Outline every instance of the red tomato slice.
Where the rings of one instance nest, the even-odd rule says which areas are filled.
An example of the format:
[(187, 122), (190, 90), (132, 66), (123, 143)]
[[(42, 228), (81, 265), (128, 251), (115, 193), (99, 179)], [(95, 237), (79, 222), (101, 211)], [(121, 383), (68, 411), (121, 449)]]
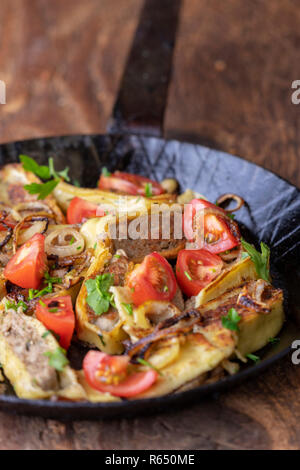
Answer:
[(203, 248), (213, 253), (220, 253), (225, 251), (230, 250), (235, 247), (239, 244), (239, 239), (234, 236), (229, 226), (224, 219), (213, 214), (206, 214), (204, 221), (204, 239), (198, 244), (199, 248)]
[(90, 386), (101, 392), (107, 392), (113, 395), (121, 397), (132, 397), (141, 393), (150, 388), (157, 379), (158, 373), (150, 368), (149, 371), (134, 373), (130, 375), (127, 375), (127, 368), (129, 360), (128, 356), (110, 356), (104, 353), (97, 351), (89, 351), (86, 355), (83, 362), (83, 368), (85, 377)]
[(207, 251), (202, 249), (203, 250), (181, 250), (178, 255), (176, 267), (176, 277), (181, 288), (184, 293), (189, 296), (195, 296), (207, 285), (220, 274), (224, 263), (220, 257)]
[(184, 214), (184, 234), (189, 241), (193, 241), (195, 237), (194, 229), (195, 221), (195, 216), (197, 212), (206, 208), (210, 208), (218, 212), (213, 214), (204, 214), (204, 240), (197, 240), (198, 248), (203, 248), (213, 253), (220, 253), (233, 248), (239, 244), (239, 235), (237, 225), (233, 222), (231, 223), (235, 225), (234, 230), (232, 230), (225, 217), (227, 215), (225, 210), (204, 199), (194, 199), (186, 206)]
[(132, 195), (141, 195), (146, 196), (146, 185), (151, 183), (151, 195), (155, 196), (164, 193), (165, 191), (160, 184), (148, 178), (141, 176), (123, 172), (117, 171), (108, 176), (101, 175), (99, 180), (98, 187), (104, 190), (109, 190), (124, 193)]
[(223, 209), (208, 201), (203, 199), (193, 199), (190, 203), (185, 206), (184, 215), (184, 233), (186, 237), (189, 241), (192, 241), (194, 237), (194, 218), (197, 212), (203, 209), (207, 208), (211, 208), (218, 211), (222, 214), (226, 215), (226, 213)]
[(23, 288), (31, 288), (36, 289), (38, 288), (46, 270), (46, 256), (44, 248), (45, 236), (39, 233), (33, 236), (30, 240), (21, 246), (5, 267), (4, 274), (5, 278), (11, 282)]
[(98, 205), (92, 203), (80, 198), (75, 197), (71, 202), (67, 210), (67, 222), (70, 224), (77, 224), (82, 222), (86, 219), (92, 218), (97, 216), (98, 217), (105, 215), (104, 211), (100, 210)]
[(37, 303), (35, 313), (38, 320), (42, 322), (47, 329), (53, 331), (58, 337), (59, 343), (64, 349), (68, 349), (72, 338), (75, 326), (75, 317), (70, 296), (61, 296), (47, 299), (45, 298), (41, 299), (41, 303)]
[(129, 274), (126, 283), (132, 290), (132, 297), (135, 305), (139, 305), (149, 300), (158, 300), (171, 301), (176, 293), (177, 287), (176, 279), (172, 268), (165, 258), (156, 252), (154, 252), (146, 256), (141, 264), (136, 266), (134, 270)]

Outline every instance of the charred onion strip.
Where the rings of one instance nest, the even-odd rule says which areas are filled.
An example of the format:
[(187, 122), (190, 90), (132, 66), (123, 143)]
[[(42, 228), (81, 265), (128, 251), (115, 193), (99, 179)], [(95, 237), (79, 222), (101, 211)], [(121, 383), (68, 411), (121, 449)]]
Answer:
[[(152, 348), (158, 341), (162, 340), (169, 339), (190, 333), (196, 323), (202, 323), (202, 316), (200, 311), (196, 309), (191, 309), (171, 318), (169, 318), (158, 324), (153, 332), (133, 344), (124, 342), (126, 349), (125, 353), (131, 358), (131, 362), (136, 362), (139, 357), (143, 357), (147, 351), (148, 353), (150, 348)], [(186, 320), (192, 320), (186, 325), (184, 325), (178, 328), (174, 328), (180, 321), (184, 321)]]
[(24, 202), (20, 203), (15, 206), (15, 209), (18, 213), (23, 212), (33, 212), (34, 214), (42, 212), (46, 212), (48, 214), (52, 214), (53, 212), (49, 206), (39, 201), (32, 201), (28, 202)]
[[(47, 231), (49, 223), (49, 218), (50, 218), (54, 219), (54, 215), (45, 213), (41, 213), (37, 214), (31, 214), (23, 218), (16, 226), (13, 231), (13, 252), (16, 253), (18, 245), (19, 235), (20, 229), (21, 231), (25, 223), (26, 224), (36, 222), (41, 222), (45, 223), (45, 225), (43, 229), (40, 233), (44, 234)], [(31, 236), (35, 233), (30, 233), (30, 237)], [(30, 230), (31, 226), (30, 228), (27, 230)], [(23, 241), (26, 242), (27, 240)]]
[(220, 206), (225, 202), (229, 202), (231, 200), (235, 200), (236, 202), (236, 206), (232, 209), (225, 209), (227, 213), (232, 213), (238, 210), (243, 206), (245, 202), (244, 199), (237, 195), (233, 193), (227, 193), (223, 195), (222, 195), (217, 199), (216, 203), (219, 207)]
[(1, 224), (7, 231), (7, 233), (3, 240), (0, 243), (0, 249), (2, 249), (10, 240), (13, 234), (13, 229), (6, 224), (3, 220), (4, 218), (5, 220), (6, 214), (3, 219), (2, 217), (0, 220)]

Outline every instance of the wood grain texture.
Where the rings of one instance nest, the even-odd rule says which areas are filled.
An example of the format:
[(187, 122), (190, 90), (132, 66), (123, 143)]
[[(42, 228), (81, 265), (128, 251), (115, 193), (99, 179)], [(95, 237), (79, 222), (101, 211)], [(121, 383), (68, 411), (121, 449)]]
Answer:
[(6, 81), (7, 91), (7, 104), (0, 108), (1, 117), (0, 138), (1, 142), (38, 136), (105, 132), (106, 124), (111, 112), (120, 79), (135, 29), (142, 0), (50, 0), (1, 0), (0, 36), (1, 49), (0, 60), (0, 79)]
[[(240, 155), (274, 170), (300, 186), (299, 141), (299, 107), (292, 105), (290, 101), (292, 80), (299, 79), (300, 39), (299, 25), (300, 13), (296, 0), (226, 0), (185, 0), (182, 11), (167, 112), (165, 118), (165, 132), (168, 137), (185, 137)], [(38, 136), (105, 131), (142, 4), (140, 0), (2, 0), (0, 26), (0, 79), (7, 82), (7, 105), (0, 107), (0, 142)], [(170, 410), (152, 417), (92, 422), (63, 422), (0, 413), (0, 449), (300, 449), (300, 407), (299, 403), (300, 369), (286, 358), (256, 379), (219, 396), (212, 397), (184, 410)]]
[(150, 417), (141, 417), (130, 419), (100, 421), (96, 422), (76, 421), (66, 423), (50, 420), (0, 413), (0, 449), (70, 449), (79, 450), (102, 449), (106, 450), (147, 449), (165, 449), (169, 450), (184, 449), (299, 449), (300, 421), (299, 391), (300, 369), (292, 365), (288, 357), (256, 379), (219, 396), (207, 399), (196, 405), (180, 410), (169, 410), (165, 413)]
[(167, 137), (182, 137), (239, 155), (276, 172), (300, 187), (300, 156), (299, 151), (300, 105), (296, 106), (291, 103), (291, 82), (299, 78), (300, 45), (300, 10), (298, 0), (230, 0), (223, 2), (216, 0), (184, 0), (176, 45), (172, 82), (169, 93), (169, 99), (165, 120), (165, 132)]

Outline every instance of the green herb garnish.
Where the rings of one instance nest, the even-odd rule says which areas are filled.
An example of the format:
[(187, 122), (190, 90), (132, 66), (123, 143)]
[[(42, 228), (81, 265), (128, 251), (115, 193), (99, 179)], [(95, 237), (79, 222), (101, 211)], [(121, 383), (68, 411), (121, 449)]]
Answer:
[(104, 340), (102, 335), (100, 334), (98, 335), (101, 342), (104, 347), (106, 346), (106, 344)]
[(256, 271), (259, 277), (264, 280), (269, 282), (270, 280), (269, 266), (270, 262), (270, 248), (262, 241), (260, 245), (261, 249), (261, 253), (258, 252), (253, 245), (250, 244), (243, 239), (241, 239), (242, 246), (248, 253), (251, 259), (255, 265)]
[(148, 367), (154, 370), (161, 376), (163, 376), (162, 372), (154, 366), (144, 359), (140, 358), (138, 358), (137, 361), (138, 362), (143, 365)]
[(71, 246), (73, 244), (75, 240), (74, 236), (72, 236), (71, 241), (70, 239), (69, 243)]
[(62, 278), (56, 277), (51, 277), (48, 272), (45, 272), (44, 277), (48, 284), (49, 283), (53, 284), (58, 283), (62, 283)]
[(247, 258), (249, 258), (249, 254), (245, 252), (242, 252), (241, 255), (241, 259), (243, 260)]
[(52, 351), (48, 351), (43, 354), (49, 358), (49, 365), (54, 368), (58, 371), (62, 372), (63, 371), (65, 366), (69, 364), (69, 362), (66, 356), (66, 351), (62, 348), (57, 346), (56, 350)]
[(145, 196), (148, 197), (152, 197), (153, 194), (152, 183), (146, 183), (145, 186)]
[(190, 275), (187, 271), (184, 271), (185, 276), (186, 276), (189, 281), (192, 281), (192, 277)]
[(76, 178), (73, 182), (73, 185), (77, 187), (80, 187), (80, 183)]
[(163, 289), (164, 292), (168, 292), (169, 290), (168, 286), (166, 284)]
[(87, 301), (88, 305), (92, 308), (96, 315), (100, 315), (108, 311), (111, 304), (114, 308), (115, 306), (113, 299), (113, 294), (109, 293), (109, 288), (113, 285), (114, 279), (113, 275), (106, 273), (105, 274), (99, 275), (94, 279), (89, 279), (85, 281), (85, 285), (87, 290)]
[(127, 311), (127, 312), (129, 315), (133, 315), (133, 309), (132, 304), (126, 303), (122, 303), (122, 304)]
[(102, 170), (102, 175), (105, 177), (110, 177), (111, 175), (111, 171), (110, 173), (106, 167), (103, 167)]
[(230, 308), (226, 316), (222, 316), (222, 326), (230, 330), (235, 331), (239, 331), (238, 323), (240, 322), (241, 318), (235, 308)]
[(49, 182), (38, 184), (40, 183), (32, 183), (23, 187), (30, 193), (28, 194), (37, 194), (38, 196), (38, 200), (41, 200), (46, 198), (55, 188), (58, 184), (60, 180), (53, 180), (47, 181)]
[(280, 342), (280, 338), (272, 337), (268, 339), (268, 342), (271, 344), (278, 344), (276, 343)]
[(259, 356), (253, 354), (250, 354), (246, 355), (246, 357), (256, 363), (260, 361), (260, 360)]
[(44, 339), (52, 333), (50, 332), (52, 331), (48, 330), (47, 331), (43, 333), (42, 338)]
[(18, 308), (22, 307), (24, 313), (25, 312), (28, 310), (28, 307), (25, 302), (21, 301), (20, 301), (16, 304), (15, 302), (7, 301), (5, 305), (5, 309), (6, 311), (10, 309), (12, 309), (16, 311), (18, 310)]
[(68, 174), (69, 169), (67, 168), (61, 171), (55, 171), (54, 165), (53, 158), (49, 158), (48, 162), (48, 166), (40, 165), (36, 162), (32, 158), (25, 155), (20, 155), (20, 160), (23, 166), (26, 171), (30, 171), (43, 180), (50, 180), (43, 183), (33, 183), (23, 186), (30, 194), (34, 194), (38, 195), (38, 199), (44, 199), (53, 191), (60, 181), (60, 177), (67, 181), (70, 181)]
[(42, 289), (41, 290), (29, 289), (28, 298), (28, 300), (31, 300), (35, 298), (42, 297), (42, 296), (53, 292), (53, 284), (62, 283), (62, 279), (58, 277), (51, 277), (47, 271), (44, 276), (44, 278), (48, 285)]
[(25, 170), (33, 173), (40, 178), (44, 180), (50, 179), (51, 177), (49, 166), (39, 165), (35, 160), (28, 156), (24, 155), (20, 155), (19, 158), (21, 162), (24, 169)]

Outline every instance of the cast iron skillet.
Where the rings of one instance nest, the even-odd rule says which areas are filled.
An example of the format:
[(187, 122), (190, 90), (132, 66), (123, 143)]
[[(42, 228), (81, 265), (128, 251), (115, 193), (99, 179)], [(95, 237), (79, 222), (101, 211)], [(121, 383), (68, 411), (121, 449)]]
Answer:
[[(188, 391), (152, 399), (102, 404), (58, 402), (18, 399), (8, 386), (6, 393), (0, 396), (0, 409), (55, 418), (68, 418), (72, 419), (120, 416), (163, 410), (171, 406), (189, 403), (205, 395), (221, 391), (262, 372), (267, 367), (288, 353), (293, 340), (300, 337), (300, 329), (297, 325), (297, 318), (299, 314), (299, 282), (300, 278), (299, 265), (299, 249), (300, 193), (298, 189), (269, 171), (236, 157), (198, 145), (155, 138), (132, 135), (113, 136), (97, 135), (93, 136), (71, 136), (23, 141), (0, 146), (0, 165), (18, 161), (18, 155), (24, 153), (34, 158), (40, 163), (46, 163), (49, 156), (54, 157), (56, 166), (61, 169), (69, 165), (72, 178), (80, 181), (81, 185), (95, 187), (102, 165), (111, 170), (118, 169), (148, 176), (158, 181), (167, 177), (175, 177), (179, 182), (182, 189), (191, 188), (203, 194), (213, 202), (222, 193), (233, 192), (243, 197), (248, 204), (238, 212), (237, 218), (247, 239), (263, 240), (271, 247), (272, 259), (272, 272), (275, 284), (281, 286), (285, 292), (287, 321), (280, 335), (280, 342), (274, 346), (268, 346), (259, 352), (261, 363), (248, 365), (235, 375), (213, 384), (204, 385)], [(72, 346), (71, 361), (77, 362), (82, 351)]]

